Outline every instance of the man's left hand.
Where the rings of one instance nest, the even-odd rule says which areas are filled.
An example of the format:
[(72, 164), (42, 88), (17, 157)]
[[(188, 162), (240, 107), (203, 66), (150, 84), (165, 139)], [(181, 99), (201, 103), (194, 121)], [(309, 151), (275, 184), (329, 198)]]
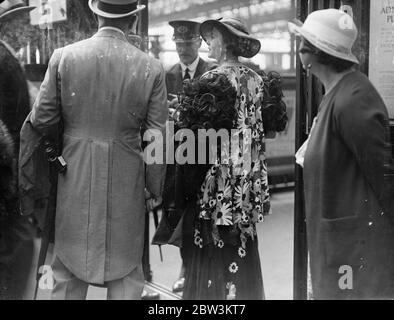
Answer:
[(146, 201), (146, 205), (147, 209), (149, 212), (154, 210), (156, 208), (161, 205), (163, 201), (162, 197), (157, 197), (159, 198), (151, 198), (147, 200)]

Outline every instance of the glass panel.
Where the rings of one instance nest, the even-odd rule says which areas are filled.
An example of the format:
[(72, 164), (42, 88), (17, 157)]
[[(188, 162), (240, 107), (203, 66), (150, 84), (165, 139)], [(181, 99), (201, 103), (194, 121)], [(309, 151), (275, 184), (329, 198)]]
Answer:
[[(276, 140), (267, 140), (267, 153), (270, 179), (272, 191), (272, 215), (267, 217), (264, 223), (258, 224), (259, 250), (264, 281), (266, 299), (293, 299), (293, 246), (294, 176), (295, 112), (295, 65), (294, 42), (287, 29), (287, 22), (295, 16), (293, 3), (289, 0), (271, 1), (233, 1), (210, 1), (188, 2), (188, 9), (177, 13), (173, 12), (166, 16), (167, 21), (163, 21), (163, 16), (159, 14), (159, 10), (150, 12), (150, 35), (155, 35), (160, 44), (161, 51), (157, 56), (168, 69), (180, 61), (172, 39), (173, 28), (168, 28), (168, 20), (187, 19), (201, 22), (207, 19), (216, 19), (222, 17), (235, 17), (247, 22), (250, 32), (260, 40), (262, 47), (261, 52), (251, 59), (242, 59), (243, 63), (253, 68), (258, 72), (274, 70), (280, 72), (283, 77), (285, 100), (287, 107), (289, 119), (289, 124), (286, 131), (276, 136)], [(171, 291), (172, 287), (179, 276), (182, 262), (178, 248), (170, 245), (161, 246), (164, 262), (161, 261), (159, 248), (155, 246), (150, 248), (151, 258), (151, 266), (153, 273), (153, 281)], [(201, 58), (208, 59), (208, 47), (204, 40), (199, 52)], [(151, 219), (151, 237), (154, 230), (153, 217)], [(153, 1), (152, 8), (157, 2)]]
[[(292, 299), (293, 251), (294, 156), (295, 110), (295, 91), (294, 44), (287, 30), (287, 21), (294, 17), (294, 0), (263, 1), (259, 0), (153, 0), (149, 2), (149, 41), (150, 55), (160, 60), (167, 70), (180, 60), (172, 40), (173, 30), (167, 23), (173, 19), (192, 19), (200, 22), (210, 18), (231, 17), (238, 18), (246, 22), (252, 35), (259, 39), (263, 48), (253, 59), (242, 59), (243, 63), (258, 72), (277, 71), (283, 76), (284, 93), (289, 117), (289, 124), (286, 130), (274, 139), (267, 142), (267, 157), (271, 190), (272, 216), (268, 216), (265, 222), (258, 225), (259, 250), (266, 294), (266, 299)], [(24, 66), (30, 83), (32, 100), (37, 93), (46, 70), (49, 59), (55, 49), (88, 38), (97, 31), (97, 23), (88, 6), (88, 1), (68, 0), (61, 18), (49, 24), (42, 24), (46, 19), (41, 19), (41, 24), (32, 25), (29, 16), (22, 17), (0, 27), (0, 38), (8, 42), (15, 50), (19, 59)], [(153, 288), (159, 288), (164, 298), (173, 299), (172, 288), (180, 273), (182, 264), (179, 248), (169, 245), (161, 247), (150, 245), (150, 266), (153, 277)], [(105, 289), (94, 287), (89, 289), (90, 298), (105, 298)], [(155, 232), (156, 227), (154, 218), (151, 214), (149, 219), (150, 241)], [(203, 41), (199, 55), (204, 59), (208, 59), (208, 45)], [(45, 1), (37, 1), (41, 13), (49, 12)], [(48, 298), (48, 292), (40, 292), (40, 297), (44, 299)], [(51, 250), (46, 261), (50, 261)], [(160, 222), (161, 216), (159, 212), (158, 217)], [(177, 293), (180, 298), (182, 293)]]

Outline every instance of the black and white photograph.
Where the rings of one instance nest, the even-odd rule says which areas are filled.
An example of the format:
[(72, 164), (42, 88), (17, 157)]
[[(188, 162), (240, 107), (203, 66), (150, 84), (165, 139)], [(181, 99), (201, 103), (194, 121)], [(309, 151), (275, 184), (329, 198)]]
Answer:
[(143, 318), (166, 316), (173, 318), (220, 316), (249, 320), (252, 308), (269, 301), (394, 300), (394, 0), (0, 0), (0, 297), (0, 301), (65, 300), (139, 300)]

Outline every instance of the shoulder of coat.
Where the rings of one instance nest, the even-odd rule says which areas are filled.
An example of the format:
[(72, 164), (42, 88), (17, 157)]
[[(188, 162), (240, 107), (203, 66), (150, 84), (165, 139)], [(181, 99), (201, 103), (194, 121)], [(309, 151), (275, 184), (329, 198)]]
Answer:
[(92, 38), (87, 38), (89, 39), (84, 39), (77, 42), (72, 43), (58, 49), (70, 50), (71, 51), (81, 47), (86, 47), (91, 46)]
[(4, 63), (4, 59), (5, 61), (10, 55), (6, 47), (0, 42), (0, 63), (2, 64)]
[(7, 43), (1, 40), (0, 41), (0, 58), (5, 59), (3, 58), (10, 57), (14, 57), (16, 60), (16, 54), (12, 47)]
[(164, 67), (163, 66), (161, 62), (157, 59), (144, 52), (137, 48), (133, 47), (136, 52), (134, 52), (134, 61), (132, 61), (133, 68), (135, 68), (140, 71), (145, 72), (144, 73), (146, 77), (149, 75), (154, 78), (160, 77), (164, 77), (165, 73)]
[(178, 72), (179, 72), (180, 64), (179, 62), (171, 66), (166, 70), (167, 74), (174, 74)]
[(0, 39), (0, 52), (5, 53), (7, 51), (8, 51), (6, 44), (2, 41)]
[(163, 72), (165, 71), (163, 65), (160, 60), (157, 59), (151, 56), (147, 53), (142, 51), (139, 49), (134, 47), (134, 49), (138, 52), (137, 55), (140, 55), (143, 63), (150, 66), (155, 70), (158, 72)]
[(14, 142), (6, 126), (2, 121), (0, 118), (0, 163), (2, 166), (7, 164), (13, 157), (14, 151)]
[(351, 103), (352, 99), (361, 98), (365, 96), (370, 94), (370, 90), (372, 89), (372, 85), (366, 76), (365, 76), (360, 72), (357, 71), (344, 76), (341, 80), (339, 84), (333, 90), (337, 89), (337, 93), (335, 96), (336, 100), (343, 101), (347, 101), (345, 102)]
[(66, 45), (66, 46), (55, 49), (53, 53), (52, 58), (57, 57), (55, 56), (60, 56), (60, 54), (64, 56), (71, 55), (76, 52), (78, 52), (90, 46), (89, 41), (90, 43), (90, 39), (86, 39), (70, 44)]
[(205, 60), (200, 57), (200, 59), (202, 62), (206, 70), (210, 70), (214, 69), (218, 67), (218, 65), (215, 61), (209, 60)]

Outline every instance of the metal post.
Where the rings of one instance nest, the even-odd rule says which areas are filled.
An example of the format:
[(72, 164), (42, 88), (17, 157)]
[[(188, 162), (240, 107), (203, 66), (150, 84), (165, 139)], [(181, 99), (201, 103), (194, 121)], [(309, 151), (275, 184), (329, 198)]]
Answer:
[(148, 0), (140, 0), (140, 4), (146, 6), (146, 8), (140, 12), (139, 27), (139, 32), (138, 32), (142, 39), (141, 48), (142, 51), (147, 52), (149, 51), (149, 44), (148, 29), (149, 23), (148, 4)]
[(359, 36), (354, 45), (353, 50), (355, 54), (360, 60), (360, 71), (368, 75), (369, 71), (369, 59), (370, 21), (370, 0), (357, 1), (355, 0), (342, 0), (340, 5), (349, 5), (352, 9), (355, 23), (359, 32)]
[[(296, 182), (295, 193), (294, 235), (294, 290), (293, 294), (295, 300), (303, 300), (307, 299), (308, 256), (307, 239), (307, 232), (305, 212), (304, 194), (303, 171), (300, 166), (296, 166), (295, 178)], [(323, 89), (321, 84), (314, 75), (306, 76), (299, 59), (297, 59), (296, 72), (296, 92), (297, 96), (296, 103), (296, 150), (298, 150), (307, 138), (323, 94)], [(304, 21), (309, 13), (313, 11), (330, 7), (338, 7), (340, 3), (336, 0), (331, 0), (327, 3), (326, 1), (301, 0), (297, 0), (296, 5), (297, 19)], [(299, 43), (297, 43), (297, 52), (299, 48)]]
[(147, 210), (146, 212), (145, 228), (144, 247), (142, 261), (142, 265), (143, 269), (144, 277), (146, 281), (151, 282), (153, 277), (152, 272), (150, 266), (150, 243), (149, 239), (150, 235), (149, 234), (150, 214)]
[[(151, 282), (152, 280), (152, 272), (150, 266), (150, 236), (149, 232), (150, 218), (150, 214), (147, 210), (146, 214), (145, 225), (144, 249), (143, 251), (142, 264), (144, 276), (146, 281)], [(146, 8), (140, 12), (138, 27), (138, 33), (141, 37), (142, 40), (140, 49), (145, 52), (148, 52), (149, 48), (148, 27), (149, 23), (148, 6), (148, 0), (139, 0), (140, 4), (146, 6)]]
[[(305, 300), (307, 297), (307, 252), (306, 229), (304, 203), (304, 190), (302, 172), (302, 168), (296, 165), (295, 180), (295, 201), (294, 224), (294, 251), (293, 296), (295, 300)], [(306, 109), (307, 101), (305, 92), (306, 88), (306, 81), (303, 69), (299, 59), (297, 59), (296, 70), (296, 129), (296, 150), (298, 150), (307, 138), (306, 130), (307, 126)], [(304, 21), (308, 12), (308, 1), (304, 0), (297, 0), (296, 7), (297, 19)], [(297, 51), (299, 47), (299, 43), (297, 43)]]
[[(290, 68), (291, 72), (294, 72), (295, 70), (295, 57), (296, 53), (295, 50), (296, 38), (294, 34), (291, 34), (290, 37)], [(296, 13), (296, 0), (291, 0), (291, 11), (294, 13)]]

